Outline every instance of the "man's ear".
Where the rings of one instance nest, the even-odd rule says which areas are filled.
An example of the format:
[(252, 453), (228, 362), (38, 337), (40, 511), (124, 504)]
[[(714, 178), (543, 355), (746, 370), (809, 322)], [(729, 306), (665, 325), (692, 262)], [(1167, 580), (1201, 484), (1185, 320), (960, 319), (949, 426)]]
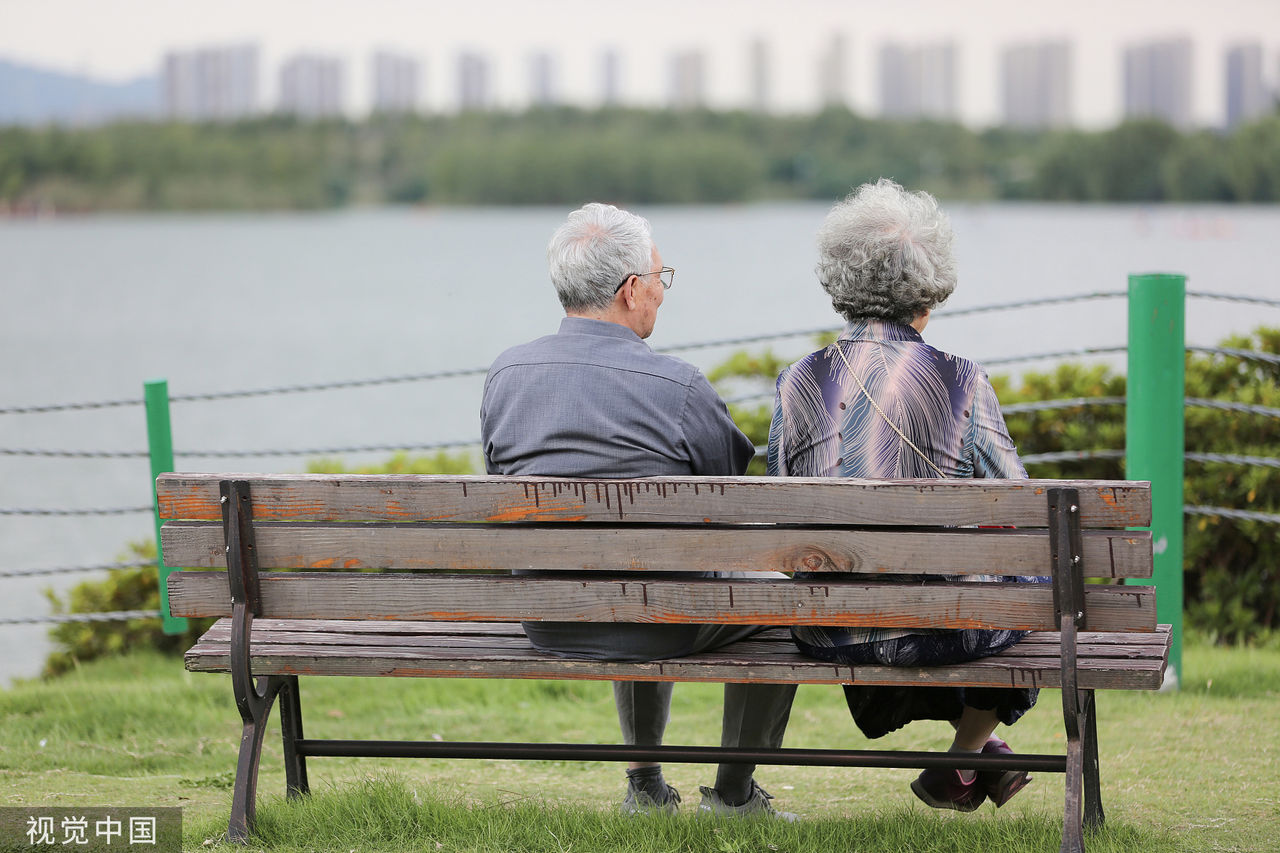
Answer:
[(636, 306), (635, 288), (632, 282), (635, 277), (629, 277), (627, 281), (618, 292), (623, 296), (623, 300), (629, 310), (635, 310)]

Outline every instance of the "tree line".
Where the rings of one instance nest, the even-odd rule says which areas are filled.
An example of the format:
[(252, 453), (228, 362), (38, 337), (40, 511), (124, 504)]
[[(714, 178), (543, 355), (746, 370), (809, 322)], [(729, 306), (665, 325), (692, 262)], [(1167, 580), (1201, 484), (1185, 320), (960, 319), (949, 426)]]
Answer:
[(1107, 202), (1280, 202), (1280, 110), (1226, 134), (1209, 131), (1181, 132), (1156, 120), (1129, 121), (1107, 130), (1024, 131), (1005, 128), (974, 130), (951, 122), (873, 120), (837, 107), (807, 116), (773, 116), (744, 112), (553, 108), (517, 113), (471, 113), (452, 116), (374, 117), (359, 123), (269, 117), (229, 124), (118, 123), (89, 129), (0, 127), (0, 211), (57, 209), (85, 210), (317, 209), (356, 204), (576, 204), (588, 198), (630, 203), (720, 203), (767, 199), (837, 199), (859, 184), (885, 176), (948, 199)]

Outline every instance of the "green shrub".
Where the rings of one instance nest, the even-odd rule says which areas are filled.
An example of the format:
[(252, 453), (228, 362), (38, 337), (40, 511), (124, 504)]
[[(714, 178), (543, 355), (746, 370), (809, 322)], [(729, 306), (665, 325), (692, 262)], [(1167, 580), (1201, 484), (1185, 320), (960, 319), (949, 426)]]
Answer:
[[(187, 631), (180, 635), (165, 635), (158, 618), (110, 622), (74, 622), (58, 624), (49, 632), (57, 647), (46, 659), (42, 674), (46, 677), (62, 674), (82, 662), (105, 656), (124, 654), (139, 648), (154, 648), (169, 653), (182, 653), (206, 630), (213, 620), (189, 620)], [(154, 566), (112, 570), (104, 580), (86, 580), (71, 588), (64, 598), (49, 590), (45, 592), (55, 614), (141, 610), (160, 611), (160, 600), (157, 572)], [(128, 545), (128, 553), (119, 561), (136, 562), (156, 559), (155, 542), (135, 542)]]

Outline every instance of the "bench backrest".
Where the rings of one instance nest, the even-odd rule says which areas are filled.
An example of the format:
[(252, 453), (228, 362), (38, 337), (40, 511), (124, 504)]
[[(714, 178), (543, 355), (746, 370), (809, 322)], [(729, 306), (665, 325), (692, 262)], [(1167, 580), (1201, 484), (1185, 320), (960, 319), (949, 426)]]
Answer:
[[(226, 568), (228, 542), (221, 493), (234, 481), (256, 576), (255, 615), (277, 618), (508, 621), (698, 622), (1057, 629), (1055, 597), (1075, 583), (1084, 601), (1080, 628), (1147, 632), (1156, 629), (1153, 587), (1081, 583), (1082, 578), (1138, 579), (1152, 576), (1150, 532), (1125, 529), (1150, 525), (1150, 485), (1131, 481), (872, 480), (672, 477), (631, 480), (588, 480), (481, 476), (162, 474), (157, 480), (165, 564), (200, 569)], [(1061, 584), (940, 583), (886, 584), (868, 580), (731, 580), (644, 574), (652, 572), (764, 571), (934, 575), (1061, 575)], [(170, 575), (170, 607), (175, 616), (230, 616), (231, 596), (225, 571), (185, 571)], [(511, 576), (509, 570), (549, 570), (553, 575)]]

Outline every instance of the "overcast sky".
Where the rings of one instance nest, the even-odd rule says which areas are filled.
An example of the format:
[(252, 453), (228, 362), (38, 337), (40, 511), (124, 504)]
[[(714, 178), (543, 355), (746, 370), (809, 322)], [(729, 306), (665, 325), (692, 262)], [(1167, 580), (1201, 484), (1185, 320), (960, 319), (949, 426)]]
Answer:
[(1073, 109), (1077, 122), (1090, 127), (1114, 123), (1121, 111), (1120, 52), (1125, 43), (1184, 35), (1193, 38), (1193, 111), (1202, 124), (1222, 123), (1225, 47), (1237, 41), (1261, 41), (1266, 53), (1266, 73), (1273, 83), (1280, 75), (1280, 0), (783, 0), (475, 0), (468, 2), (381, 0), (0, 0), (0, 58), (117, 80), (155, 73), (165, 50), (248, 40), (262, 47), (262, 94), (265, 105), (274, 102), (280, 61), (301, 50), (333, 53), (347, 60), (349, 103), (357, 112), (369, 103), (369, 55), (383, 47), (419, 57), (425, 70), (427, 107), (448, 110), (455, 101), (456, 56), (466, 48), (491, 56), (498, 101), (517, 108), (528, 101), (529, 55), (544, 50), (556, 56), (559, 88), (565, 101), (589, 103), (600, 96), (596, 73), (602, 51), (612, 47), (620, 53), (622, 97), (631, 102), (662, 104), (666, 93), (669, 57), (677, 50), (702, 49), (707, 57), (708, 91), (712, 107), (745, 105), (749, 98), (748, 44), (762, 37), (771, 53), (773, 102), (781, 110), (809, 110), (817, 101), (817, 58), (834, 32), (844, 34), (849, 48), (847, 84), (852, 108), (873, 114), (877, 107), (876, 48), (886, 40), (914, 43), (954, 38), (960, 46), (960, 100), (963, 119), (978, 126), (998, 120), (998, 54), (1003, 45), (1023, 41), (1065, 37), (1074, 43)]

